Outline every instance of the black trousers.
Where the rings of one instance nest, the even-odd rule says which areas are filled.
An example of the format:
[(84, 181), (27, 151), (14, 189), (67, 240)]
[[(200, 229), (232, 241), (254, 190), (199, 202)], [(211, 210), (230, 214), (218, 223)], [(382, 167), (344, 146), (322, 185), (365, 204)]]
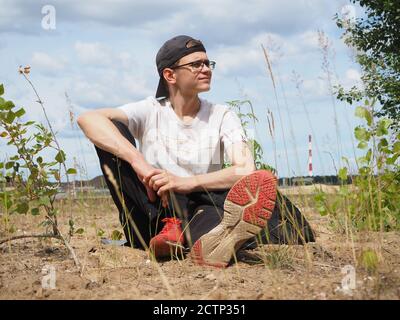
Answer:
[[(131, 166), (126, 162), (107, 152), (97, 147), (95, 147), (100, 161), (100, 165), (112, 197), (119, 211), (119, 217), (127, 241), (127, 245), (138, 248), (143, 248), (149, 244), (150, 239), (158, 233), (163, 227), (161, 220), (165, 217), (178, 217), (183, 221), (182, 225), (188, 248), (192, 246), (196, 240), (219, 224), (223, 217), (223, 207), (225, 199), (229, 190), (194, 192), (188, 194), (170, 193), (168, 208), (163, 208), (159, 196), (154, 203), (148, 199), (146, 189)], [(300, 244), (315, 240), (314, 234), (309, 224), (296, 206), (291, 203), (288, 198), (278, 192), (277, 202), (275, 208), (266, 228), (262, 230), (258, 236), (251, 239), (244, 244), (243, 248), (254, 248), (260, 243)], [(112, 121), (124, 137), (136, 147), (135, 140), (126, 126), (119, 122)], [(105, 170), (106, 165), (113, 176), (109, 177)], [(113, 178), (118, 186), (117, 190), (112, 182)]]

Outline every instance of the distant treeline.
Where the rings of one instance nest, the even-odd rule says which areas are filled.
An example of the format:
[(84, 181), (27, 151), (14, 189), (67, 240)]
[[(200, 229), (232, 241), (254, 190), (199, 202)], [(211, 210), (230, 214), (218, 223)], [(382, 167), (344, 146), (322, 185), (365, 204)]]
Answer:
[[(321, 184), (336, 185), (340, 185), (341, 183), (338, 176), (334, 175), (327, 176), (317, 176), (309, 177), (311, 176), (293, 177), (289, 177), (279, 178), (279, 186), (291, 186), (300, 185)], [(94, 178), (90, 180), (75, 180), (74, 183), (76, 188), (83, 187), (89, 187), (97, 189), (103, 189), (107, 187), (104, 177), (102, 175)], [(12, 180), (8, 177), (6, 177), (6, 186), (10, 187), (13, 185)], [(61, 183), (61, 189), (67, 189), (67, 183)], [(351, 177), (348, 177), (347, 184), (351, 184)], [(69, 182), (71, 184), (74, 182)]]
[[(105, 176), (101, 175), (89, 180), (75, 180), (73, 183), (71, 180), (70, 184), (75, 183), (75, 187), (79, 188), (80, 187), (92, 187), (96, 189), (102, 189), (107, 188), (106, 182), (104, 177)], [(66, 188), (67, 187), (67, 183), (62, 183), (61, 186), (62, 188)]]
[[(310, 184), (323, 184), (336, 185), (340, 185), (341, 181), (340, 181), (338, 176), (334, 175), (330, 175), (326, 176), (312, 176), (314, 177), (306, 176), (299, 177), (279, 178), (279, 186), (286, 186)], [(96, 189), (105, 188), (107, 187), (104, 177), (102, 175), (94, 178), (90, 180), (84, 181), (75, 181), (75, 185), (78, 186), (82, 185), (95, 187)], [(349, 185), (351, 182), (351, 177), (348, 177), (347, 182)]]
[[(342, 183), (342, 182), (337, 175), (319, 176), (320, 175), (316, 176), (312, 176), (292, 177), (279, 178), (279, 186), (286, 186), (301, 185), (318, 184), (339, 185)], [(351, 178), (350, 175), (345, 183), (350, 184), (351, 182)]]

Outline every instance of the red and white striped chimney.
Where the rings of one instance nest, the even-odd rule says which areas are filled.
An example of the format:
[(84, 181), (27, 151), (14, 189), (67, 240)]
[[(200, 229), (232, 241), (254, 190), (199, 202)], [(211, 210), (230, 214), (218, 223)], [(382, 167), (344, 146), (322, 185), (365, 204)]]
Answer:
[(312, 146), (311, 133), (309, 136), (309, 149), (308, 166), (308, 174), (309, 176), (313, 176), (312, 159)]

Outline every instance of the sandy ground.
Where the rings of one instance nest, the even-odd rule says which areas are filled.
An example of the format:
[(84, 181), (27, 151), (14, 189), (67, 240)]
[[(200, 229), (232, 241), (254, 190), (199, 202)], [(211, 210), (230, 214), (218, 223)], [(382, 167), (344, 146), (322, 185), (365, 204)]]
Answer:
[[(317, 233), (317, 242), (303, 246), (263, 246), (255, 250), (239, 252), (238, 262), (225, 269), (197, 266), (188, 259), (175, 259), (158, 263), (151, 261), (145, 251), (128, 248), (101, 244), (100, 238), (97, 234), (101, 228), (108, 238), (113, 230), (121, 230), (116, 209), (110, 200), (86, 200), (62, 208), (59, 224), (66, 225), (69, 211), (73, 212), (76, 228), (84, 228), (85, 232), (72, 238), (71, 242), (83, 266), (83, 273), (78, 272), (67, 250), (59, 241), (50, 239), (22, 239), (0, 245), (0, 299), (400, 299), (400, 233), (359, 233), (351, 236), (335, 233), (329, 226), (328, 217), (322, 217), (313, 209), (297, 203), (305, 214)], [(17, 230), (16, 234), (37, 233), (43, 230), (37, 227), (44, 217), (17, 215), (10, 217)], [(379, 260), (377, 271), (367, 271), (360, 262), (361, 251), (368, 249), (376, 250)], [(346, 265), (354, 266), (355, 289), (346, 291), (341, 289), (346, 274), (342, 273)], [(44, 268), (55, 271), (55, 288), (43, 288), (42, 283), (48, 272)], [(5, 238), (4, 222), (1, 223), (0, 238)], [(285, 189), (285, 193), (291, 195), (297, 193), (292, 189)]]

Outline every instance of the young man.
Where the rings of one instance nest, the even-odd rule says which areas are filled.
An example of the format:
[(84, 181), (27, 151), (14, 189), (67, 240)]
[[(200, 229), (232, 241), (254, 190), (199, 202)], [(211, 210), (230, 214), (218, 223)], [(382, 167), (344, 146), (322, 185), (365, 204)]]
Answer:
[[(204, 45), (198, 40), (182, 35), (173, 38), (164, 43), (157, 54), (156, 63), (160, 79), (155, 98), (151, 97), (135, 103), (130, 103), (117, 108), (109, 108), (86, 112), (78, 118), (78, 123), (88, 138), (95, 144), (101, 166), (114, 201), (119, 209), (120, 219), (129, 245), (144, 248), (149, 246), (157, 257), (169, 256), (172, 248), (180, 245), (190, 249), (190, 256), (195, 263), (217, 266), (226, 266), (239, 248), (254, 245), (256, 241), (273, 242), (306, 242), (314, 239), (308, 224), (294, 206), (276, 191), (276, 178), (270, 171), (256, 170), (251, 152), (246, 144), (244, 132), (238, 116), (226, 106), (214, 104), (199, 98), (198, 94), (209, 90), (215, 62), (209, 60)], [(225, 159), (233, 165), (222, 169)], [(112, 183), (114, 178), (118, 183), (118, 191)], [(136, 146), (135, 138), (139, 143), (139, 150)], [(112, 172), (112, 177), (106, 172)]]

